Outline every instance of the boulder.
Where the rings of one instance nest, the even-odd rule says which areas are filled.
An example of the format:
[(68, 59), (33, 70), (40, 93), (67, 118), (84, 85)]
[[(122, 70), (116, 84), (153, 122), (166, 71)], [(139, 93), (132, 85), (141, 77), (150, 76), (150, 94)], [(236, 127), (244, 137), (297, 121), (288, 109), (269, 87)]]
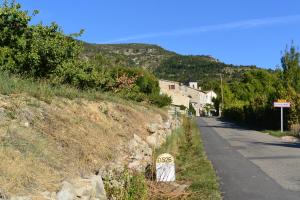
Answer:
[(107, 199), (105, 190), (101, 175), (94, 175), (88, 178), (78, 178), (71, 181), (71, 183), (64, 181), (62, 185), (62, 189), (58, 192), (57, 196), (57, 200), (63, 200), (84, 199), (88, 199), (105, 200)]
[(65, 180), (62, 184), (62, 188), (61, 189), (57, 194), (57, 200), (74, 200), (76, 196), (75, 191), (75, 190), (72, 184), (66, 181)]
[(99, 175), (95, 175), (91, 177), (91, 185), (92, 183), (94, 197), (100, 200), (105, 200), (107, 199), (106, 194), (106, 193), (102, 179), (103, 178)]

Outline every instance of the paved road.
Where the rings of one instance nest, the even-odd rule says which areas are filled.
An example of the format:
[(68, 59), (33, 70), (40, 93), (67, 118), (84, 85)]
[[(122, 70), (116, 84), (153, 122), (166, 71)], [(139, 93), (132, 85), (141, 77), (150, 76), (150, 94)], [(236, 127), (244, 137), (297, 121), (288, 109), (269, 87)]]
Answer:
[(225, 200), (300, 200), (300, 144), (284, 143), (279, 139), (256, 131), (244, 129), (233, 124), (225, 122), (212, 118), (199, 118), (197, 122), (201, 130), (201, 134), (208, 157), (212, 162), (220, 179), (221, 187)]

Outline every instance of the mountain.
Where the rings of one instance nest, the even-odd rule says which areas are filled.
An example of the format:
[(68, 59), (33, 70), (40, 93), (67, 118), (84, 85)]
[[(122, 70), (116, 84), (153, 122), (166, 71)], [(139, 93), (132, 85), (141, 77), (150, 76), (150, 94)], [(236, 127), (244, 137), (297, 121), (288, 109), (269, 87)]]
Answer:
[(84, 43), (84, 56), (90, 58), (98, 54), (100, 54), (105, 57), (110, 59), (119, 64), (121, 63), (122, 65), (134, 67), (141, 67), (147, 69), (153, 70), (157, 67), (161, 65), (163, 61), (173, 56), (177, 55), (176, 53), (166, 50), (157, 45), (143, 44), (134, 43), (130, 44), (94, 44)]
[(181, 55), (163, 48), (157, 45), (132, 43), (133, 44), (94, 44), (84, 43), (84, 56), (90, 59), (100, 55), (116, 65), (132, 67), (141, 67), (149, 70), (155, 74), (158, 78), (170, 80), (174, 80), (183, 82), (196, 81), (205, 89), (211, 89), (216, 87), (220, 79), (220, 75), (221, 73), (225, 81), (231, 81), (235, 79), (239, 79), (245, 71), (257, 69), (257, 66), (238, 66), (224, 63), (213, 57), (208, 55)]

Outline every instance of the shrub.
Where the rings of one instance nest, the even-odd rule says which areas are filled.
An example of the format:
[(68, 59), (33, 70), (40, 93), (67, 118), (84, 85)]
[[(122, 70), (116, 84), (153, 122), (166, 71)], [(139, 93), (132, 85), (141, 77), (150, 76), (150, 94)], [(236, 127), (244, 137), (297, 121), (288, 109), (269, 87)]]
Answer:
[(196, 111), (192, 105), (191, 103), (189, 106), (189, 111), (188, 109), (189, 114), (196, 116), (194, 115), (196, 115)]
[(154, 94), (152, 95), (150, 95), (149, 98), (150, 103), (151, 103), (159, 107), (164, 107), (170, 105), (172, 101), (171, 97), (168, 97), (170, 96), (163, 94), (164, 95)]
[(114, 177), (118, 184), (111, 184), (109, 181), (105, 182), (105, 188), (107, 193), (107, 197), (110, 199), (134, 200), (144, 200), (148, 199), (148, 188), (146, 180), (144, 175), (140, 173), (134, 172), (132, 172), (127, 169), (125, 169), (119, 174)]
[(292, 124), (290, 127), (290, 129), (293, 135), (299, 137), (300, 135), (300, 124)]
[[(27, 14), (29, 12), (21, 10), (21, 6), (13, 1), (10, 3), (5, 2), (0, 8), (0, 70), (24, 76), (38, 80), (46, 80), (51, 84), (59, 86), (63, 84), (71, 85), (83, 90), (93, 90), (114, 93), (119, 96), (139, 102), (143, 101), (152, 103), (160, 107), (168, 105), (172, 102), (169, 97), (159, 94), (159, 85), (158, 81), (154, 75), (140, 68), (119, 67), (101, 55), (94, 56), (94, 58), (89, 60), (83, 60), (80, 56), (82, 48), (82, 43), (74, 38), (82, 34), (82, 30), (79, 34), (65, 35), (62, 30), (56, 23), (46, 26), (41, 24), (35, 25), (30, 25), (29, 23), (32, 17)], [(33, 15), (38, 14), (35, 11)]]

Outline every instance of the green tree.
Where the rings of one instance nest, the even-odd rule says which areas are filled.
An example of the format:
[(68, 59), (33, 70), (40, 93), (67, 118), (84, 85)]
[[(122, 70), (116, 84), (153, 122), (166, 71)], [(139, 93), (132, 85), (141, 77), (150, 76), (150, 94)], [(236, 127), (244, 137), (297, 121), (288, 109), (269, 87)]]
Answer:
[(292, 44), (290, 48), (287, 47), (281, 59), (281, 62), (283, 70), (283, 75), (286, 86), (292, 86), (298, 92), (300, 92), (300, 66), (299, 64), (300, 54), (295, 46)]

